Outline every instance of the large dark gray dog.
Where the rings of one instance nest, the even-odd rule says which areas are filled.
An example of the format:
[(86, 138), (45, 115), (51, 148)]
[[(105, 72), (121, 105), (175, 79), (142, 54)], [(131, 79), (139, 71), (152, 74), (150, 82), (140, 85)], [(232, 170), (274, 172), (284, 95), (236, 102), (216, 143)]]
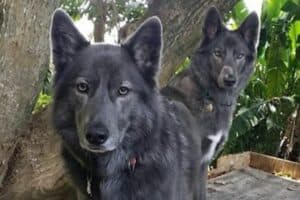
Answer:
[(201, 183), (201, 200), (205, 200), (206, 188), (207, 168), (210, 161), (227, 139), (237, 99), (242, 89), (244, 89), (253, 70), (254, 60), (255, 62), (259, 28), (259, 21), (258, 16), (254, 13), (249, 15), (238, 29), (233, 31), (228, 30), (224, 25), (217, 9), (213, 7), (208, 10), (204, 23), (203, 30), (204, 37), (199, 47), (192, 58), (191, 66), (173, 79), (168, 86), (162, 89), (162, 93), (171, 99), (175, 99), (184, 103), (193, 114), (196, 119), (199, 126), (198, 134), (202, 136), (202, 166), (200, 171), (202, 180)]
[(171, 101), (160, 95), (156, 83), (156, 75), (159, 67), (162, 45), (162, 28), (159, 19), (155, 17), (149, 19), (121, 46), (102, 44), (90, 45), (88, 41), (81, 35), (65, 12), (58, 9), (54, 14), (52, 23), (51, 34), (53, 62), (56, 70), (56, 74), (54, 82), (54, 103), (53, 116), (54, 126), (63, 139), (63, 154), (68, 168), (76, 185), (85, 199), (110, 200), (199, 200), (201, 144), (200, 139), (195, 133), (198, 128), (192, 116), (183, 104)]

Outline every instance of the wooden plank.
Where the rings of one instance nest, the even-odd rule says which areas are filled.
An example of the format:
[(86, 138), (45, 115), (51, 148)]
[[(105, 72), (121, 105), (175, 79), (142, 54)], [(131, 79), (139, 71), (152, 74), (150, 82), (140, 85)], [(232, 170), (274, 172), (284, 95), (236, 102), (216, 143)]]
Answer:
[(250, 166), (250, 167), (262, 170), (266, 172), (278, 175), (285, 176), (289, 177), (293, 179), (300, 180), (300, 163), (298, 163), (278, 158), (266, 155), (253, 152), (243, 152), (245, 153), (234, 154), (223, 156), (218, 159), (217, 164), (217, 168), (210, 171), (209, 174), (209, 178), (213, 178), (231, 171), (236, 170), (242, 169)]
[(298, 163), (274, 157), (261, 154), (252, 152), (250, 154), (250, 165), (248, 166), (258, 169), (271, 173), (276, 174), (284, 175), (297, 180), (300, 180), (300, 163)]
[(220, 157), (217, 161), (217, 168), (210, 171), (209, 170), (208, 179), (213, 178), (221, 175), (231, 171), (236, 170), (242, 169), (248, 167), (250, 164), (250, 152), (243, 152), (245, 153), (236, 154), (232, 154)]
[(243, 152), (245, 153), (227, 155), (222, 157), (217, 161), (217, 165), (219, 169), (228, 170), (237, 169), (241, 169), (246, 167), (249, 166), (250, 162), (250, 152)]
[(248, 167), (246, 168), (232, 171), (223, 175), (209, 180), (208, 185), (208, 199), (213, 200), (275, 200), (300, 200), (300, 183), (296, 181), (284, 179), (258, 169)]

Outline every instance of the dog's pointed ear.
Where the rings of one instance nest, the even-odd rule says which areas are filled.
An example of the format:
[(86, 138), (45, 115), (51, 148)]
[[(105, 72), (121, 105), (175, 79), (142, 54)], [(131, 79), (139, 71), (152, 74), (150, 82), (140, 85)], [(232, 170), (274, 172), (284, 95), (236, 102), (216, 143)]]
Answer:
[(223, 29), (222, 18), (219, 13), (219, 12), (216, 7), (211, 7), (207, 12), (206, 16), (204, 21), (203, 32), (206, 38), (210, 40), (214, 39), (222, 30)]
[(66, 64), (72, 57), (77, 51), (84, 47), (89, 45), (89, 43), (81, 34), (77, 29), (69, 16), (65, 11), (61, 9), (57, 9), (54, 13), (52, 18), (51, 33), (51, 44), (53, 60), (53, 64), (54, 64), (57, 72), (63, 71)]
[(122, 46), (126, 48), (129, 53), (134, 60), (134, 61), (143, 75), (145, 80), (154, 86), (156, 82), (156, 74), (160, 66), (161, 53), (163, 44), (162, 37), (162, 25), (160, 19), (155, 16), (147, 19), (122, 45)]
[(244, 21), (238, 30), (247, 43), (250, 48), (254, 49), (257, 47), (259, 34), (259, 20), (258, 15), (254, 12), (252, 12)]

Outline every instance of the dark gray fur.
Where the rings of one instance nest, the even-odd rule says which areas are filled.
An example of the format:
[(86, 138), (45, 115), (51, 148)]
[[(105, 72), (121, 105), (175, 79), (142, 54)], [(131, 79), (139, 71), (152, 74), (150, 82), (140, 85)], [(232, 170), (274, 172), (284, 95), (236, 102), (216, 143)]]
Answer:
[[(54, 127), (63, 138), (63, 154), (67, 168), (70, 172), (76, 186), (85, 199), (104, 200), (185, 200), (190, 199), (199, 200), (201, 142), (195, 133), (198, 129), (195, 120), (183, 104), (168, 100), (159, 94), (156, 82), (156, 76), (159, 66), (162, 43), (162, 30), (160, 21), (155, 16), (149, 19), (121, 46), (102, 44), (90, 45), (74, 26), (71, 20), (64, 11), (58, 9), (53, 16), (51, 34), (53, 61), (56, 71), (54, 83), (54, 98), (53, 119)], [(130, 164), (131, 158), (136, 158), (136, 165)], [(89, 184), (91, 191), (91, 195), (86, 191)], [(125, 86), (128, 90), (124, 91)]]
[(204, 38), (192, 58), (191, 66), (173, 79), (166, 87), (162, 89), (162, 93), (171, 99), (175, 99), (184, 103), (193, 114), (196, 119), (199, 126), (198, 135), (202, 137), (202, 151), (201, 184), (201, 200), (206, 199), (206, 190), (207, 168), (209, 163), (213, 157), (221, 148), (228, 137), (234, 110), (236, 106), (236, 102), (241, 90), (245, 88), (249, 78), (253, 71), (259, 30), (259, 22), (258, 17), (255, 13), (251, 13), (239, 28), (233, 31), (228, 30), (224, 25), (217, 9), (213, 7), (208, 10), (203, 27)]

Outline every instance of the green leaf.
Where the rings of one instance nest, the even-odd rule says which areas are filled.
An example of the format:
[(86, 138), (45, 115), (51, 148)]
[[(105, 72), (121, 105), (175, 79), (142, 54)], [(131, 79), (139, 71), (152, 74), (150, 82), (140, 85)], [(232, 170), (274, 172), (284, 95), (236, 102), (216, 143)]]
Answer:
[(265, 118), (266, 114), (268, 111), (266, 108), (266, 104), (265, 102), (261, 102), (252, 106), (249, 108), (241, 108), (237, 113), (234, 118), (231, 129), (231, 131), (233, 134), (237, 134), (242, 135), (246, 132), (250, 130), (251, 128), (255, 126)]
[(291, 49), (294, 54), (297, 52), (295, 52), (296, 50), (297, 45), (298, 41), (298, 38), (300, 34), (300, 21), (296, 21), (294, 22), (290, 25), (290, 29), (288, 34), (291, 41)]
[(271, 118), (268, 117), (266, 121), (267, 130), (269, 130), (275, 127), (276, 125)]
[[(237, 24), (241, 24), (246, 17), (248, 16), (249, 12), (247, 9), (246, 5), (245, 5), (244, 1), (239, 1), (234, 7), (231, 14), (233, 15), (231, 16), (234, 20), (236, 23)], [(235, 28), (237, 27), (232, 27)]]
[(300, 94), (296, 94), (298, 95), (294, 95), (294, 98), (293, 96), (295, 103), (300, 104)]
[(33, 111), (31, 112), (34, 114), (40, 111), (47, 106), (52, 102), (52, 96), (45, 94), (44, 94), (41, 92), (38, 97), (38, 99), (35, 106)]
[(280, 96), (283, 94), (285, 83), (285, 78), (284, 73), (283, 73), (278, 69), (280, 68), (275, 68), (268, 70), (266, 78), (267, 78), (266, 83), (267, 81), (267, 96), (268, 98)]
[(286, 0), (265, 0), (263, 3), (263, 8), (262, 10), (268, 20), (272, 20), (274, 18), (278, 17), (280, 15), (281, 9), (286, 2)]
[(300, 18), (300, 9), (299, 2), (298, 2), (294, 0), (288, 0), (283, 7), (282, 10), (286, 12), (289, 16), (293, 18), (292, 20), (299, 20)]

